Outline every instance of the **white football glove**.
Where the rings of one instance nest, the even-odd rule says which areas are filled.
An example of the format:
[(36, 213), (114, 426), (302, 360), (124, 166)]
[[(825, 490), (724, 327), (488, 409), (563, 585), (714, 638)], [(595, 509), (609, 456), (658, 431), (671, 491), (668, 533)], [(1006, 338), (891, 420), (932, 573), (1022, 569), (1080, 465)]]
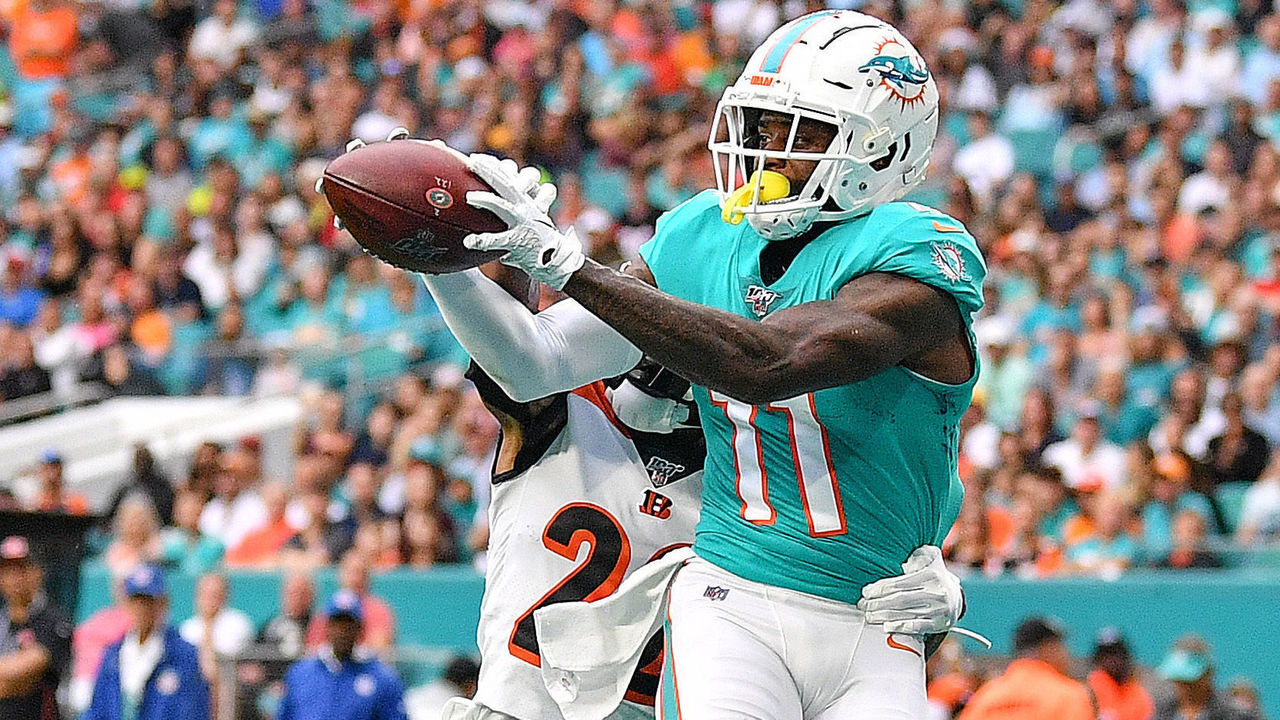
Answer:
[(928, 635), (949, 631), (959, 619), (963, 609), (963, 597), (959, 578), (946, 568), (939, 547), (927, 545), (914, 550), (903, 565), (904, 574), (879, 580), (864, 587), (861, 600), (856, 604), (864, 612), (869, 623), (879, 625), (889, 634)]
[(464, 246), (474, 250), (507, 252), (501, 262), (521, 269), (533, 278), (558, 290), (562, 289), (572, 274), (582, 267), (585, 261), (583, 249), (573, 230), (563, 233), (558, 230), (547, 213), (557, 192), (553, 183), (540, 183), (540, 171), (531, 167), (521, 169), (510, 159), (502, 160), (487, 154), (471, 154), (467, 163), (469, 169), (492, 187), (497, 192), (469, 191), (466, 198), (468, 205), (493, 212), (510, 228), (504, 232), (472, 234), (463, 239)]
[(626, 426), (644, 432), (666, 434), (678, 429), (697, 425), (685, 425), (689, 419), (689, 407), (675, 400), (653, 396), (637, 387), (630, 379), (625, 379), (618, 387), (607, 391), (610, 402), (618, 419)]

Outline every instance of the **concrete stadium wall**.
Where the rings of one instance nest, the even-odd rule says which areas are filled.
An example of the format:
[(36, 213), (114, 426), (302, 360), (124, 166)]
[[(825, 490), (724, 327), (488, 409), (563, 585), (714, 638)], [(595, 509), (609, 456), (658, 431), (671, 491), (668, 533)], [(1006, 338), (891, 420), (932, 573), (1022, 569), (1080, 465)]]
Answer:
[[(1185, 571), (1174, 573), (1132, 573), (1118, 580), (1068, 579), (1034, 581), (973, 579), (964, 581), (969, 609), (961, 625), (992, 638), (995, 652), (1008, 653), (1014, 627), (1026, 614), (1052, 614), (1068, 626), (1070, 647), (1077, 656), (1088, 656), (1095, 631), (1110, 624), (1119, 627), (1128, 637), (1138, 658), (1148, 666), (1156, 665), (1175, 638), (1190, 631), (1203, 635), (1214, 649), (1220, 683), (1238, 675), (1248, 676), (1258, 684), (1269, 715), (1280, 716), (1280, 575), (1258, 571)], [(376, 576), (373, 589), (396, 609), (400, 642), (476, 653), (475, 633), (484, 580), (468, 568), (440, 568), (425, 572), (395, 571)], [(279, 574), (243, 571), (230, 573), (233, 604), (261, 624), (276, 611), (280, 584)], [(77, 618), (82, 619), (110, 602), (109, 575), (101, 565), (85, 565)], [(181, 619), (191, 615), (193, 578), (176, 575), (170, 578), (172, 616)], [(319, 600), (334, 588), (334, 572), (328, 570), (315, 573)], [(982, 649), (973, 642), (964, 641), (972, 653)]]

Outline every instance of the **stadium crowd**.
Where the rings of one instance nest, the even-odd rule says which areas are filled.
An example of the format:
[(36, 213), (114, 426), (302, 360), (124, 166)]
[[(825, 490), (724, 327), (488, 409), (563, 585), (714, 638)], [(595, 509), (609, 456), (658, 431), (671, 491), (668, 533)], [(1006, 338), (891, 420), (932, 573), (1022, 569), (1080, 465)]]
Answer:
[[(711, 182), (705, 139), (715, 96), (771, 27), (814, 3), (339, 2), (89, 3), (72, 5), (29, 0), (7, 6), (0, 139), (4, 264), (0, 281), (1, 395), (8, 400), (96, 381), (115, 394), (304, 394), (313, 419), (299, 440), (294, 478), (262, 478), (253, 446), (203, 448), (171, 499), (111, 505), (118, 536), (106, 559), (122, 572), (140, 558), (205, 568), (225, 552), (228, 565), (326, 564), (356, 545), (380, 566), (468, 560), (483, 549), (487, 465), (497, 429), (461, 378), (466, 360), (419, 283), (359, 252), (313, 188), (320, 171), (352, 135), (374, 141), (395, 127), (540, 165), (560, 186), (557, 221), (576, 226), (598, 258), (619, 261), (647, 238), (657, 215)], [(1280, 467), (1270, 460), (1280, 436), (1280, 353), (1274, 347), (1280, 303), (1280, 124), (1280, 18), (1257, 2), (1073, 2), (870, 2), (861, 7), (898, 22), (920, 45), (941, 86), (945, 109), (929, 181), (912, 196), (964, 220), (984, 244), (992, 278), (978, 333), (983, 364), (975, 406), (966, 420), (961, 472), (971, 491), (946, 550), (954, 566), (987, 574), (1118, 573), (1131, 566), (1213, 567), (1280, 539)], [(133, 484), (159, 487), (154, 466), (141, 457)]]
[[(364, 255), (333, 219), (314, 182), (351, 137), (377, 141), (398, 125), (466, 151), (488, 151), (538, 165), (560, 188), (555, 220), (576, 227), (596, 258), (617, 263), (649, 237), (658, 214), (713, 183), (706, 141), (715, 101), (760, 41), (784, 20), (824, 5), (813, 1), (349, 0), (11, 0), (0, 6), (0, 406), (26, 396), (62, 397), (86, 381), (115, 394), (302, 395), (309, 410), (292, 477), (264, 477), (258, 439), (201, 447), (187, 471), (171, 477), (139, 447), (134, 469), (109, 507), (101, 558), (119, 578), (150, 562), (197, 575), (223, 566), (302, 569), (348, 561), (371, 569), (483, 560), (488, 473), (498, 428), (463, 379), (466, 361), (419, 282)], [(1112, 577), (1132, 567), (1217, 567), (1280, 545), (1280, 69), (1280, 14), (1265, 0), (850, 0), (836, 3), (888, 18), (915, 40), (939, 83), (944, 111), (929, 178), (911, 197), (963, 220), (983, 245), (989, 269), (987, 307), (976, 328), (983, 369), (974, 406), (964, 420), (961, 470), (968, 496), (944, 551), (957, 572), (1034, 577), (1078, 573)], [(54, 448), (44, 456), (34, 508), (84, 513), (87, 505), (62, 482), (62, 458)]]

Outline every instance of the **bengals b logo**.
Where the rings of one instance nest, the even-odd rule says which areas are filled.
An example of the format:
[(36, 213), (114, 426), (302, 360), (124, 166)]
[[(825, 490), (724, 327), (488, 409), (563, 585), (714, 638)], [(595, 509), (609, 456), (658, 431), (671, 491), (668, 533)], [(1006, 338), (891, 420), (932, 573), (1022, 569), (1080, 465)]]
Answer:
[(652, 490), (645, 489), (644, 494), (644, 498), (642, 502), (639, 506), (639, 510), (644, 513), (660, 519), (666, 519), (670, 517), (673, 501), (669, 498)]

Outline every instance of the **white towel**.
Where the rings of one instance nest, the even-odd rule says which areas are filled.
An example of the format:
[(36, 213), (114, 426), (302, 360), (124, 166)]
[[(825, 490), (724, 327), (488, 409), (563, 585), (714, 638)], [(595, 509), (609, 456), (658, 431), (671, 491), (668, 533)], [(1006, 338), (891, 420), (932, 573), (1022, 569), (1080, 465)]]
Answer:
[(679, 548), (640, 568), (625, 580), (614, 594), (594, 602), (557, 603), (541, 608), (534, 613), (544, 684), (567, 720), (602, 720), (619, 707), (649, 637), (661, 629), (666, 616), (667, 590), (678, 569), (695, 555), (690, 548)]

